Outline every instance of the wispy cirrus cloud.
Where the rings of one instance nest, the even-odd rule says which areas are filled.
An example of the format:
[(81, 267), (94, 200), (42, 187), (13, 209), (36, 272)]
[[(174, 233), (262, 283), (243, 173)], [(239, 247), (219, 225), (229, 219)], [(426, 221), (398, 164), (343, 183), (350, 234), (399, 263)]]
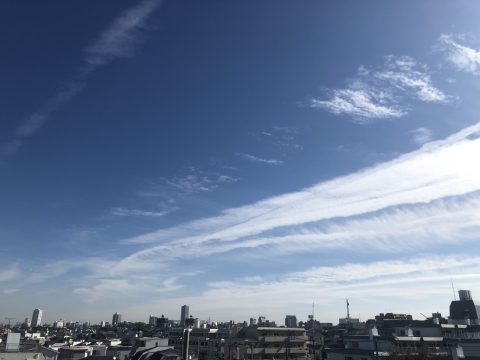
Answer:
[(386, 69), (373, 72), (373, 75), (380, 80), (388, 82), (393, 86), (405, 93), (413, 91), (418, 100), (425, 102), (429, 102), (444, 103), (449, 101), (449, 97), (439, 89), (432, 85), (431, 75), (427, 71), (427, 67), (424, 65), (418, 64), (410, 57), (405, 56), (401, 57), (387, 56)]
[(476, 75), (480, 74), (480, 51), (464, 45), (459, 42), (463, 40), (463, 36), (456, 36), (452, 34), (442, 34), (439, 38), (440, 49), (445, 53), (448, 61), (455, 66), (458, 70), (471, 73)]
[(92, 44), (85, 49), (86, 55), (83, 62), (88, 65), (87, 69), (92, 70), (99, 66), (107, 64), (117, 58), (133, 56), (135, 44), (139, 41), (142, 31), (147, 30), (146, 22), (148, 18), (161, 4), (162, 0), (143, 0), (138, 5), (127, 10), (112, 22), (99, 36)]
[[(196, 264), (207, 263), (212, 256), (235, 260), (241, 252), (243, 261), (264, 254), (281, 258), (301, 251), (321, 256), (338, 249), (347, 254), (382, 254), (387, 257), (393, 253), (397, 256), (423, 252), (441, 245), (473, 244), (480, 228), (478, 210), (480, 203), (480, 169), (476, 166), (480, 145), (480, 123), (452, 135), (444, 140), (428, 143), (417, 150), (381, 164), (344, 176), (316, 184), (305, 189), (280, 195), (239, 207), (224, 210), (216, 216), (200, 219), (126, 239), (122, 242), (141, 248), (118, 260), (111, 259), (80, 262), (88, 265), (89, 276), (79, 288), (80, 293), (89, 298), (97, 284), (104, 296), (109, 296), (109, 287), (115, 283), (102, 280), (126, 280), (117, 283), (126, 288), (132, 283), (143, 283), (147, 292), (154, 288), (155, 281), (165, 281), (176, 274), (186, 259), (195, 259)], [(248, 286), (280, 296), (279, 291), (268, 285), (276, 283), (268, 279), (268, 274), (254, 274), (263, 277), (256, 282), (250, 281), (240, 287), (246, 291)], [(338, 286), (348, 280), (341, 276), (343, 264), (331, 264), (341, 269), (323, 276), (332, 278), (328, 283)], [(189, 302), (203, 301), (224, 292), (212, 284), (209, 289), (197, 298), (188, 298)], [(392, 274), (391, 279), (366, 279), (364, 285), (386, 284), (393, 289), (397, 281)], [(359, 288), (350, 283), (347, 290), (367, 296), (367, 287)], [(338, 296), (345, 296), (346, 287), (336, 289)], [(294, 278), (282, 269), (278, 276)], [(416, 270), (426, 272), (419, 279), (426, 279), (430, 269)], [(366, 273), (375, 266), (356, 269)], [(253, 275), (236, 273), (236, 279)], [(177, 289), (171, 288), (170, 295), (175, 296)], [(226, 294), (218, 299), (233, 299)], [(390, 268), (401, 269), (398, 264)], [(328, 267), (321, 267), (326, 274)], [(296, 279), (291, 285), (300, 284)], [(234, 306), (241, 307), (237, 300)], [(256, 293), (250, 297), (257, 299)], [(98, 296), (91, 301), (100, 300)]]
[(356, 77), (348, 82), (347, 88), (328, 89), (325, 97), (314, 98), (308, 101), (308, 106), (328, 111), (336, 115), (347, 115), (352, 117), (355, 122), (363, 124), (375, 119), (387, 119), (403, 117), (410, 111), (410, 105), (407, 100), (412, 98), (422, 102), (445, 103), (450, 101), (450, 97), (433, 85), (430, 75), (426, 66), (418, 63), (412, 58), (407, 56), (397, 57), (392, 55), (387, 56), (383, 67), (378, 69), (369, 69), (363, 66), (359, 67)]
[(184, 173), (171, 177), (162, 177), (155, 182), (155, 186), (162, 195), (166, 192), (172, 193), (177, 192), (183, 194), (188, 194), (206, 192), (211, 192), (218, 188), (222, 185), (236, 182), (240, 179), (227, 174), (209, 171), (205, 171), (196, 167), (189, 166)]
[(415, 129), (410, 132), (411, 136), (411, 140), (416, 144), (418, 145), (422, 145), (432, 140), (433, 132), (432, 130), (424, 127), (420, 127), (420, 128)]
[(8, 289), (4, 289), (3, 292), (4, 294), (8, 295), (16, 293), (22, 290), (18, 288), (10, 288)]
[(394, 103), (393, 97), (389, 94), (375, 89), (365, 88), (360, 89), (349, 88), (345, 89), (332, 89), (327, 99), (312, 99), (309, 107), (322, 109), (326, 110), (336, 115), (346, 114), (354, 117), (358, 123), (363, 123), (368, 121), (368, 119), (374, 119), (397, 118), (406, 115), (406, 110), (402, 109), (399, 105)]
[(30, 115), (19, 124), (14, 131), (13, 139), (3, 146), (4, 152), (12, 154), (18, 151), (28, 137), (32, 136), (42, 128), (53, 114), (62, 108), (84, 89), (88, 75), (98, 67), (109, 63), (118, 58), (132, 56), (134, 52), (134, 46), (139, 40), (142, 30), (146, 30), (146, 22), (148, 18), (161, 4), (162, 0), (143, 0), (137, 5), (127, 10), (109, 24), (93, 43), (85, 48), (85, 56), (82, 60), (79, 71), (75, 74), (74, 79), (66, 81), (59, 91), (48, 99), (40, 109)]
[[(366, 263), (352, 262), (335, 266), (322, 266), (310, 268), (304, 271), (284, 273), (280, 276), (273, 274), (263, 277), (215, 282), (209, 283), (204, 292), (198, 294), (155, 301), (142, 305), (142, 310), (160, 308), (171, 312), (176, 311), (179, 303), (187, 303), (196, 309), (196, 313), (207, 316), (213, 313), (220, 319), (230, 319), (232, 313), (238, 314), (238, 318), (247, 318), (253, 314), (262, 314), (274, 319), (283, 319), (286, 309), (309, 313), (310, 299), (315, 299), (315, 304), (321, 305), (321, 320), (335, 322), (339, 319), (334, 315), (343, 313), (344, 298), (349, 298), (363, 318), (370, 318), (379, 311), (379, 298), (383, 304), (388, 303), (388, 309), (394, 308), (402, 311), (404, 305), (410, 314), (415, 304), (420, 300), (426, 302), (434, 297), (444, 299), (446, 308), (451, 291), (450, 284), (451, 279), (474, 291), (478, 289), (477, 283), (480, 278), (480, 257), (459, 254), (447, 256), (424, 256), (410, 257), (392, 260), (373, 261)], [(141, 315), (134, 307), (125, 310), (131, 315)]]
[(263, 142), (267, 139), (273, 145), (275, 149), (284, 152), (290, 150), (302, 150), (303, 148), (298, 141), (299, 133), (297, 129), (293, 127), (289, 126), (282, 126), (274, 125), (269, 128), (260, 132), (258, 138)]
[(283, 161), (278, 159), (268, 159), (256, 156), (251, 154), (245, 153), (236, 153), (235, 155), (240, 158), (256, 163), (261, 163), (271, 165), (279, 165), (283, 164)]
[(137, 217), (161, 217), (165, 216), (171, 212), (167, 210), (159, 211), (153, 211), (137, 209), (132, 209), (117, 207), (115, 207), (111, 209), (111, 214), (115, 216), (126, 217), (132, 216)]
[(12, 280), (20, 276), (21, 272), (20, 268), (18, 263), (14, 263), (0, 270), (0, 282), (4, 282)]
[[(241, 207), (226, 210), (216, 217), (198, 220), (168, 229), (164, 229), (126, 240), (130, 243), (152, 243), (159, 242), (164, 244), (142, 250), (128, 257), (128, 261), (141, 261), (164, 254), (168, 257), (174, 257), (178, 254), (185, 255), (185, 250), (191, 251), (193, 256), (224, 247), (222, 251), (230, 251), (235, 248), (250, 248), (272, 244), (277, 240), (285, 247), (295, 239), (294, 233), (309, 232), (305, 226), (319, 222), (363, 215), (370, 216), (380, 210), (403, 205), (413, 204), (417, 206), (447, 197), (456, 197), (480, 190), (480, 170), (471, 164), (476, 163), (476, 155), (480, 149), (480, 139), (471, 136), (480, 133), (480, 125), (474, 125), (444, 140), (431, 143), (412, 153), (401, 156), (396, 159), (351, 175), (331, 180), (297, 192), (286, 194)], [(351, 230), (352, 240), (364, 231), (359, 222)], [(394, 226), (387, 227), (384, 234), (376, 237), (386, 238), (393, 235)], [(313, 237), (322, 238), (318, 232), (309, 239), (305, 238), (305, 244), (310, 244)], [(385, 218), (380, 220), (390, 224), (399, 220), (389, 221)], [(471, 213), (473, 207), (467, 207), (467, 213)], [(282, 235), (271, 233), (278, 230)], [(281, 237), (287, 233), (284, 242)], [(167, 241), (173, 237), (177, 240)], [(431, 214), (425, 218), (432, 218)]]

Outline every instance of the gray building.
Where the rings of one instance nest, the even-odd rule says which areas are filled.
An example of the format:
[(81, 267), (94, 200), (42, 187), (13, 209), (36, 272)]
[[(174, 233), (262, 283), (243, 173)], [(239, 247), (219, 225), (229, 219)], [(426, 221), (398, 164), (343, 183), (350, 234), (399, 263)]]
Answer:
[(480, 304), (472, 299), (471, 292), (468, 290), (459, 290), (459, 300), (455, 300), (451, 302), (450, 307), (450, 321), (453, 323), (462, 323), (476, 325), (480, 325), (480, 321), (479, 317), (480, 313)]
[(112, 321), (112, 325), (115, 326), (121, 323), (122, 319), (121, 321), (121, 314), (117, 312), (114, 315), (113, 313)]
[(285, 327), (290, 328), (296, 328), (297, 326), (297, 319), (295, 315), (286, 315), (285, 320)]
[(40, 326), (42, 321), (43, 314), (43, 310), (39, 309), (35, 309), (33, 312), (31, 325), (33, 329), (34, 328)]
[(181, 308), (181, 313), (180, 324), (181, 326), (185, 326), (185, 322), (186, 320), (189, 316), (189, 306), (185, 305), (184, 304)]

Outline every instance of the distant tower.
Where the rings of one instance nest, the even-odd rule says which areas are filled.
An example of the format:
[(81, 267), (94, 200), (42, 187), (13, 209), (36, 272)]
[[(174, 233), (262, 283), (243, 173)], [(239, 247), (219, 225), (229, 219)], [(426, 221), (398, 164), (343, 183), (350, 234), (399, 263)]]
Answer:
[(33, 312), (31, 324), (31, 327), (34, 328), (38, 327), (41, 325), (43, 314), (43, 310), (39, 309), (35, 309)]
[(181, 308), (181, 313), (180, 324), (181, 326), (185, 326), (185, 322), (186, 320), (189, 316), (189, 306), (185, 305), (184, 304)]
[(285, 326), (288, 328), (296, 328), (297, 326), (297, 319), (295, 315), (286, 315), (285, 320)]
[(112, 325), (115, 326), (119, 324), (120, 322), (121, 324), (121, 314), (117, 312), (114, 315), (113, 313), (112, 321)]

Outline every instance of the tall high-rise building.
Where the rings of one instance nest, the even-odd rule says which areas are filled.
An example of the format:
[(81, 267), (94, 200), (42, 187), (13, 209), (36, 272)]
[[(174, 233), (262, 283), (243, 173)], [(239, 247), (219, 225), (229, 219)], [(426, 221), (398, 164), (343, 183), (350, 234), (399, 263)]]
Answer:
[(121, 314), (117, 312), (114, 315), (113, 313), (112, 321), (112, 325), (115, 326), (122, 322), (121, 318)]
[(31, 327), (34, 328), (40, 326), (42, 321), (43, 314), (43, 310), (39, 309), (35, 309), (33, 312), (31, 324)]
[(189, 317), (189, 306), (185, 305), (184, 304), (181, 308), (181, 312), (180, 325), (182, 326), (186, 325), (185, 324), (186, 319)]
[(472, 296), (470, 290), (459, 290), (459, 300), (452, 301), (450, 305), (450, 321), (456, 324), (463, 324), (480, 325), (480, 303), (472, 300)]
[(158, 320), (157, 316), (150, 315), (149, 318), (149, 325), (152, 326), (157, 326), (157, 318)]
[(297, 319), (295, 315), (286, 315), (285, 320), (285, 326), (288, 328), (296, 328), (297, 326)]

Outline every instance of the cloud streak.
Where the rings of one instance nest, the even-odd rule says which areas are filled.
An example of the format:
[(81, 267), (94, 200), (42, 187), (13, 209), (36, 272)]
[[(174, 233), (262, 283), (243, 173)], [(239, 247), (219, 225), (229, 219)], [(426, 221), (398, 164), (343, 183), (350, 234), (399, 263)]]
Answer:
[(127, 10), (110, 24), (91, 45), (86, 48), (86, 56), (83, 61), (88, 65), (87, 72), (99, 66), (107, 64), (117, 58), (124, 57), (131, 57), (134, 53), (134, 46), (139, 40), (142, 30), (147, 30), (146, 23), (148, 17), (161, 5), (161, 0), (143, 0), (139, 5)]
[(32, 136), (42, 128), (53, 114), (59, 110), (74, 98), (85, 86), (85, 82), (89, 74), (95, 70), (99, 66), (108, 64), (117, 58), (133, 56), (134, 50), (134, 45), (139, 41), (142, 31), (146, 29), (146, 22), (148, 18), (161, 4), (161, 0), (143, 0), (136, 6), (125, 11), (109, 25), (105, 29), (93, 43), (84, 50), (86, 54), (82, 61), (82, 65), (74, 80), (69, 80), (65, 84), (56, 94), (49, 98), (41, 108), (24, 119), (15, 129), (13, 139), (6, 143), (3, 147), (4, 152), (11, 154), (16, 153), (24, 143), (25, 139)]
[[(480, 257), (456, 255), (453, 256), (423, 256), (394, 260), (373, 261), (368, 263), (349, 263), (336, 266), (326, 266), (314, 267), (301, 272), (292, 272), (276, 276), (272, 274), (267, 278), (231, 281), (211, 282), (203, 293), (195, 296), (175, 297), (143, 305), (141, 310), (161, 308), (172, 312), (176, 310), (179, 303), (188, 303), (197, 313), (206, 316), (213, 313), (219, 318), (230, 319), (232, 313), (237, 313), (239, 318), (247, 318), (253, 314), (262, 314), (275, 319), (283, 319), (286, 309), (304, 310), (307, 314), (310, 299), (314, 298), (316, 304), (320, 305), (322, 321), (337, 321), (332, 313), (343, 313), (343, 302), (345, 298), (353, 299), (357, 310), (370, 317), (380, 310), (378, 300), (388, 302), (388, 309), (394, 308), (402, 311), (402, 304), (406, 307), (405, 311), (411, 312), (414, 304), (421, 300), (426, 302), (434, 297), (448, 299), (451, 290), (449, 285), (451, 279), (473, 290), (478, 290), (477, 284), (480, 277)], [(132, 308), (126, 311), (136, 314), (136, 309)]]
[(406, 100), (413, 99), (423, 102), (440, 103), (446, 103), (450, 101), (450, 97), (434, 86), (425, 65), (419, 64), (412, 58), (407, 56), (397, 57), (391, 55), (386, 57), (385, 63), (381, 69), (368, 69), (362, 65), (358, 70), (357, 77), (350, 81), (346, 88), (330, 89), (325, 97), (311, 99), (308, 104), (311, 108), (322, 109), (337, 115), (347, 115), (352, 117), (355, 122), (363, 124), (375, 119), (386, 119), (399, 118), (408, 114), (410, 106)]
[(236, 153), (236, 156), (254, 163), (261, 163), (271, 165), (279, 165), (283, 164), (283, 160), (273, 159), (268, 159), (259, 157), (251, 154), (243, 153)]
[(162, 211), (152, 211), (136, 209), (130, 209), (124, 208), (116, 207), (111, 209), (111, 214), (115, 216), (126, 217), (132, 216), (137, 217), (161, 217), (165, 216), (170, 212), (166, 210)]
[(466, 72), (478, 75), (480, 74), (480, 51), (477, 50), (464, 45), (460, 44), (454, 35), (450, 34), (442, 34), (439, 39), (440, 48), (446, 55), (447, 60), (456, 67), (457, 70)]
[(406, 115), (406, 111), (399, 106), (393, 103), (393, 98), (389, 95), (383, 92), (372, 89), (332, 89), (330, 96), (326, 99), (312, 99), (310, 102), (310, 107), (326, 110), (336, 115), (340, 115), (344, 114), (352, 116), (360, 123), (366, 122), (366, 119), (376, 119), (397, 118)]
[[(480, 228), (480, 169), (475, 165), (480, 148), (480, 123), (442, 140), (424, 144), (420, 149), (392, 160), (349, 175), (322, 182), (302, 190), (273, 197), (240, 207), (226, 209), (216, 216), (201, 219), (126, 239), (122, 242), (141, 248), (120, 259), (88, 259), (78, 263), (88, 267), (89, 274), (81, 284), (76, 285), (77, 293), (94, 302), (111, 295), (110, 288), (116, 284), (123, 289), (142, 284), (145, 293), (153, 292), (158, 283), (175, 276), (185, 263), (186, 259), (197, 260), (186, 262), (197, 264), (195, 270), (210, 258), (223, 259), (250, 261), (256, 256), (273, 256), (280, 259), (295, 252), (306, 252), (320, 256), (340, 252), (332, 250), (344, 249), (341, 253), (371, 254), (374, 249), (376, 254), (404, 256), (413, 252), (420, 253), (439, 245), (473, 244)], [(365, 280), (363, 289), (352, 283), (356, 279), (346, 279), (340, 264), (333, 264), (338, 269), (329, 273), (327, 267), (320, 267), (323, 278), (315, 281), (315, 285), (344, 286), (335, 290), (338, 296), (345, 296), (347, 291), (366, 297), (368, 291), (382, 283), (388, 293), (397, 294), (405, 285), (396, 285), (396, 275), (389, 279), (378, 278)], [(285, 284), (270, 285), (269, 280), (251, 281), (240, 286), (243, 292), (256, 291), (262, 295), (282, 296), (275, 286), (301, 284), (297, 279)], [(205, 301), (220, 294), (218, 301), (233, 298), (224, 291), (239, 285), (238, 281), (231, 286), (218, 287), (214, 284), (201, 296), (187, 300), (195, 302)], [(432, 270), (425, 267), (415, 268), (413, 260), (403, 265), (424, 273), (418, 280), (426, 279)], [(388, 273), (386, 265), (376, 263), (375, 266), (359, 268), (352, 273), (366, 273), (381, 265), (384, 273)], [(180, 280), (175, 282), (176, 286), (165, 286), (171, 297), (176, 296), (182, 285)], [(292, 279), (296, 277), (281, 270), (278, 276)], [(468, 274), (474, 276), (474, 268), (480, 267), (476, 263), (470, 266)], [(402, 265), (389, 264), (389, 269), (400, 270)], [(267, 279), (273, 274), (253, 274)], [(434, 276), (442, 279), (448, 275), (441, 273)], [(310, 285), (302, 290), (306, 293), (311, 290)], [(302, 282), (309, 284), (307, 274)], [(258, 299), (256, 294), (245, 296)], [(252, 274), (234, 274), (238, 277)], [(463, 276), (460, 271), (453, 276)], [(406, 277), (401, 284), (409, 281)]]
[(475, 155), (480, 149), (480, 139), (471, 137), (480, 133), (480, 123), (449, 137), (445, 140), (431, 143), (416, 151), (399, 157), (393, 160), (350, 175), (323, 182), (303, 190), (274, 197), (241, 207), (226, 210), (216, 217), (199, 220), (175, 227), (140, 236), (126, 241), (134, 243), (144, 243), (167, 240), (173, 237), (180, 237), (192, 231), (197, 231), (204, 234), (193, 238), (189, 237), (184, 242), (197, 241), (201, 242), (210, 239), (234, 240), (240, 237), (256, 234), (279, 227), (291, 226), (338, 217), (346, 217), (370, 212), (397, 205), (416, 203), (423, 203), (449, 196), (463, 195), (480, 189), (480, 170), (470, 164), (476, 163)]
[(414, 143), (418, 145), (422, 145), (432, 140), (433, 132), (429, 129), (424, 127), (420, 127), (411, 131), (411, 138)]
[(20, 276), (21, 272), (18, 264), (14, 263), (5, 268), (1, 270), (0, 271), (0, 282), (4, 282), (12, 280)]

